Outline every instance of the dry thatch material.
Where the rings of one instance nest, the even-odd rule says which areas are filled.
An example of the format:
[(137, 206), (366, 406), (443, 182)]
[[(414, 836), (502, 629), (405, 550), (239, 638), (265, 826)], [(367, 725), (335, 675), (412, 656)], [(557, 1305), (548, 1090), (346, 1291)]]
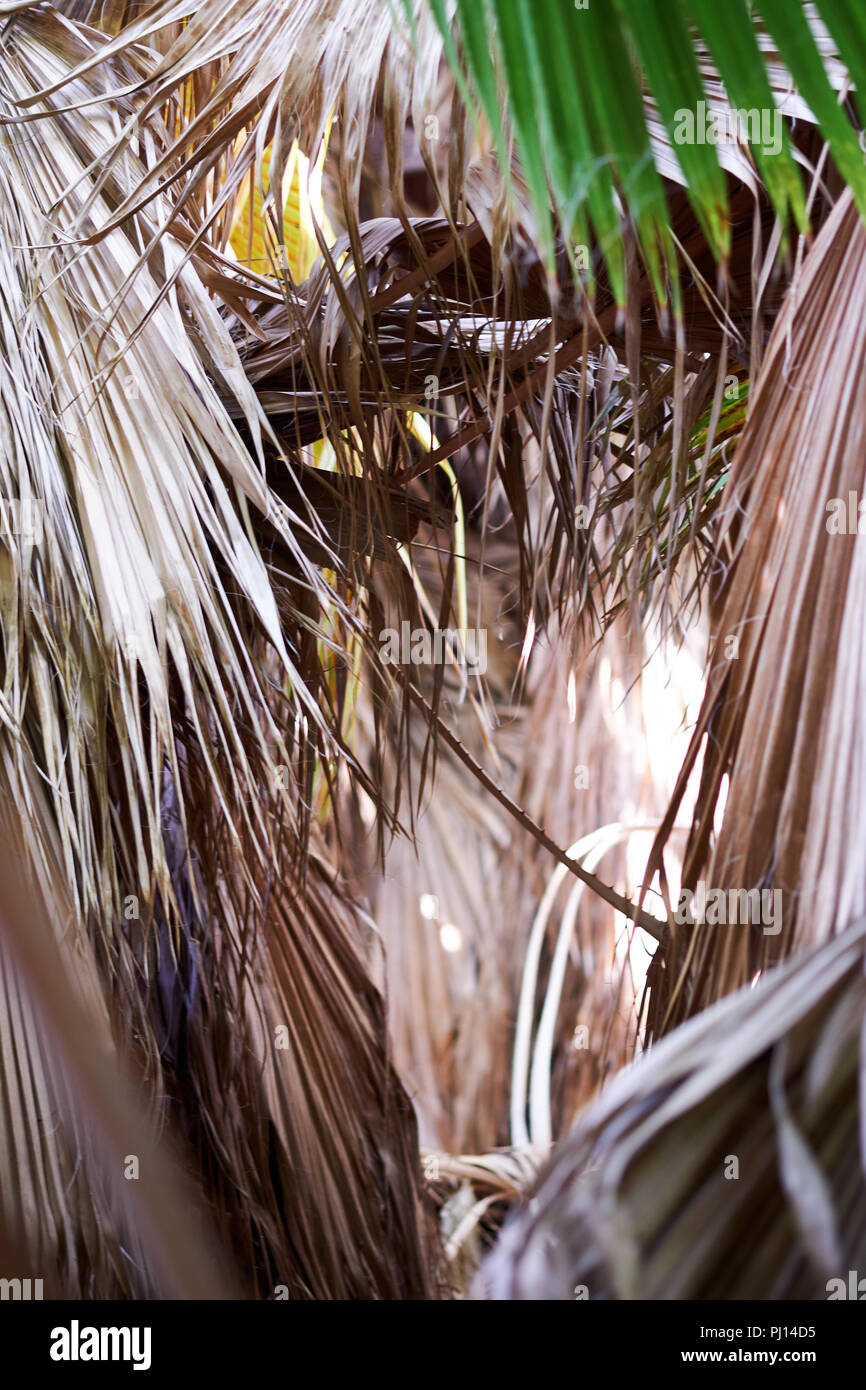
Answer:
[[(56, 1293), (108, 1297), (232, 1292), (267, 1297), (435, 1297), (446, 1289), (443, 1253), (422, 1181), (414, 1113), (393, 1062), (381, 996), (368, 971), (369, 923), (347, 899), (334, 791), (348, 781), (381, 850), (401, 816), (411, 824), (433, 779), (436, 731), (448, 750), (430, 814), (438, 835), (421, 847), (432, 888), (454, 902), (463, 869), (453, 838), (477, 845), (494, 873), (507, 836), (500, 811), (577, 878), (553, 947), (527, 970), (518, 1042), (540, 1006), (535, 1068), (526, 1106), (526, 1050), (518, 1048), (511, 1119), (527, 1119), (544, 1143), (625, 1050), (625, 1026), (606, 974), (593, 978), (594, 959), (612, 953), (612, 908), (661, 933), (623, 896), (570, 856), (499, 785), (503, 773), (483, 716), (496, 704), (481, 687), (458, 737), (443, 715), (449, 688), (383, 670), (375, 636), (389, 607), (417, 616), (413, 538), (443, 550), (438, 617), (449, 617), (466, 558), (455, 499), (473, 491), (474, 558), (489, 559), (488, 529), (509, 519), (515, 622), (529, 657), (535, 633), (580, 611), (600, 630), (637, 595), (688, 609), (718, 557), (710, 546), (727, 455), (743, 428), (745, 383), (722, 405), (728, 359), (754, 374), (762, 355), (762, 329), (778, 312), (785, 277), (772, 281), (781, 232), (749, 159), (741, 150), (675, 157), (651, 102), (643, 103), (616, 20), (589, 16), (599, 56), (620, 58), (634, 169), (618, 191), (605, 157), (621, 149), (601, 88), (590, 82), (592, 159), (607, 180), (608, 210), (593, 199), (592, 301), (567, 236), (550, 234), (547, 174), (534, 120), (473, 128), (463, 82), (442, 83), (442, 51), (461, 61), (424, 0), (397, 9), (353, 0), (157, 0), (12, 4), (2, 9), (0, 71), (0, 495), (42, 505), (39, 540), (21, 529), (0, 547), (0, 800), (13, 832), (15, 869), (56, 915), (51, 927), (24, 932), (19, 899), (0, 896), (0, 1252), (56, 1269)], [(505, 1120), (504, 1037), (528, 923), (477, 932), (485, 963), (478, 1007), (455, 1046), (452, 1023), (473, 971), (437, 972), (410, 945), (390, 986), (408, 977), (432, 1014), (418, 1039), (407, 997), (394, 1014), (397, 1061), (431, 1107), (430, 1138), (487, 1148)], [(828, 281), (834, 328), (859, 362), (860, 243), (844, 202), (781, 314), (762, 381), (769, 397), (763, 431), (768, 455), (797, 424), (796, 411), (771, 415), (793, 337), (817, 366), (807, 330)], [(826, 1186), (788, 1120), (787, 1073), (808, 1129), (836, 1082), (848, 1084), (848, 1013), (833, 1016), (808, 1067), (798, 1043), (766, 1064), (785, 1173), (807, 1174), (809, 1200), (793, 1207), (825, 1267), (834, 1245)], [(506, 1156), (442, 1161), (455, 1192), (434, 1191), (449, 1260), (461, 1288), (531, 1161), (523, 1148)], [(299, 151), (314, 157), (333, 128), (336, 156), (326, 179), (340, 236), (302, 283), (289, 255), (281, 191)], [(817, 826), (826, 808), (858, 811), (856, 779), (832, 778), (823, 746), (820, 814), (805, 804), (802, 775), (810, 745), (793, 760), (798, 777), (777, 837), (762, 824), (755, 851), (794, 875), (817, 863), (816, 841), (799, 851), (806, 808)], [(736, 621), (752, 621), (751, 588), (785, 575), (768, 512), (755, 533), (729, 522)], [(758, 658), (765, 648), (806, 703), (808, 739), (827, 691), (784, 645), (786, 608), (749, 651), (741, 690), (759, 703), (773, 692)], [(756, 749), (770, 748), (774, 777), (793, 712), (750, 743), (732, 718), (715, 768), (710, 756), (704, 778), (716, 790), (735, 763), (747, 782)], [(677, 971), (680, 936), (659, 955), (652, 1007), (654, 1029), (690, 1009), (704, 981)], [(480, 26), (469, 65), (482, 58), (484, 104), (521, 75), (522, 35), (507, 4), (494, 7), (510, 40), (490, 67)], [(530, 809), (570, 842), (571, 797), (538, 764), (519, 780)], [(393, 188), (384, 216), (362, 223), (366, 136), (376, 123)], [(812, 411), (807, 438), (848, 478), (831, 422), (851, 419), (859, 443), (857, 404), (833, 382), (833, 411)], [(433, 216), (413, 217), (403, 188), (404, 139), (410, 120), (437, 207)], [(570, 1007), (608, 1024), (590, 1075), (566, 1059)], [(836, 107), (846, 74), (813, 85), (822, 126), (849, 163), (855, 135)], [(662, 1278), (609, 1229), (610, 1287), (625, 1292)], [(838, 845), (827, 916), (814, 915), (811, 939), (861, 905), (859, 879), (841, 873)], [(752, 1070), (773, 1033), (761, 1010), (744, 1072), (725, 1074), (735, 1093), (753, 1097)], [(564, 985), (566, 956), (584, 885), (606, 900), (578, 925), (579, 961)], [(559, 45), (555, 72), (567, 81), (589, 75), (590, 50)], [(736, 475), (735, 512), (763, 483), (748, 444)], [(792, 572), (818, 585), (820, 547), (807, 541), (793, 555)], [(655, 88), (667, 59), (635, 9), (638, 51), (654, 60)], [(116, 1171), (125, 1146), (149, 1171), (141, 1189), (124, 1187)], [(830, 945), (814, 1019), (841, 990)], [(835, 735), (846, 726), (855, 684), (831, 688)], [(426, 147), (426, 127), (451, 101), (447, 142)], [(676, 591), (675, 567), (684, 552), (697, 560), (697, 582)], [(820, 1157), (835, 1184), (848, 1130)], [(522, 5), (520, 22), (533, 54), (544, 25)], [(801, 1266), (772, 1265), (779, 1287), (802, 1287)], [(704, 854), (710, 795), (695, 833), (691, 868)], [(710, 994), (745, 976), (726, 956)], [(816, 224), (833, 195), (813, 168)], [(801, 227), (806, 214), (798, 181), (783, 196)], [(598, 710), (578, 703), (580, 737), (590, 737)], [(807, 169), (822, 161), (806, 134), (796, 148)], [(414, 413), (423, 408), (438, 437), (425, 444)], [(853, 607), (832, 629), (841, 644), (855, 626)], [(788, 77), (772, 54), (770, 86), (781, 94)], [(701, 1049), (702, 1033), (687, 1065), (715, 1074)], [(545, 728), (555, 706), (539, 699), (534, 729)], [(511, 168), (511, 136), (522, 152), (526, 182)], [(744, 828), (743, 801), (731, 799), (730, 828)], [(800, 611), (791, 632), (810, 641), (809, 617)], [(238, 227), (261, 259), (244, 265)], [(856, 578), (840, 551), (835, 583)], [(716, 101), (727, 101), (714, 72), (707, 73)]]
[[(715, 596), (706, 697), (667, 820), (672, 822), (688, 778), (703, 753), (700, 793), (683, 875), (690, 888), (702, 877), (711, 888), (775, 888), (782, 892), (782, 931), (772, 935), (750, 926), (671, 926), (652, 973), (651, 1030), (663, 1032), (748, 980), (773, 960), (825, 940), (866, 911), (864, 858), (850, 850), (866, 812), (860, 762), (859, 718), (862, 701), (862, 587), (866, 538), (831, 530), (831, 499), (842, 499), (846, 527), (852, 492), (858, 499), (863, 490), (866, 405), (859, 384), (866, 369), (866, 232), (849, 198), (843, 196), (803, 261), (774, 328), (727, 488), (717, 549), (722, 582)], [(650, 862), (649, 877), (660, 860), (664, 828)], [(725, 788), (728, 796), (717, 836), (713, 829)]]
[(451, 1297), (468, 1297), (481, 1260), (495, 1243), (505, 1216), (522, 1198), (523, 1194), (536, 1177), (541, 1155), (532, 1149), (511, 1147), (480, 1154), (451, 1154), (422, 1150), (424, 1175), (437, 1211), (448, 1265)]
[[(171, 1144), (158, 1139), (112, 1038), (97, 966), (87, 936), (76, 928), (74, 914), (52, 922), (39, 895), (23, 883), (21, 846), (2, 836), (3, 872), (0, 882), (0, 1160), (0, 1276), (18, 1277), (24, 1269), (44, 1280), (46, 1298), (89, 1297), (105, 1289), (127, 1298), (152, 1293), (175, 1298), (221, 1298), (237, 1296), (239, 1290), (214, 1230)], [(65, 897), (57, 884), (50, 905), (55, 914)]]
[[(36, 10), (12, 19), (3, 72), (5, 111), (35, 96), (52, 112), (51, 141), (36, 138), (34, 125), (3, 124), (0, 181), (0, 332), (5, 362), (0, 419), (4, 495), (41, 504), (41, 537), (22, 530), (4, 540), (2, 789), (4, 813), (17, 827), (21, 868), (32, 873), (79, 952), (101, 1028), (109, 1030), (142, 1117), (127, 1146), (143, 1163), (163, 1126), (194, 1181), (194, 1204), (212, 1242), (231, 1252), (232, 1288), (265, 1298), (283, 1284), (293, 1297), (427, 1297), (439, 1288), (437, 1239), (422, 1210), (414, 1116), (388, 1060), (382, 1006), (364, 965), (361, 932), (309, 825), (315, 754), (337, 755), (342, 704), (324, 678), (317, 609), (352, 622), (345, 600), (306, 553), (313, 537), (319, 561), (334, 564), (326, 506), (315, 530), (302, 493), (286, 504), (268, 487), (262, 440), (275, 442), (228, 329), (209, 297), (215, 264), (185, 259), (183, 215), (159, 238), (175, 209), (166, 190), (143, 196), (165, 126), (137, 111), (136, 138), (112, 164), (99, 161), (131, 108), (127, 89), (152, 62), (140, 49), (119, 53), (96, 31)], [(109, 1215), (118, 1175), (105, 1155), (82, 1168), (74, 1139), (67, 1149), (43, 1123), (55, 1108), (62, 1066), (44, 1032), (45, 1014), (17, 1001), (39, 995), (30, 958), (4, 952), (4, 987), (9, 1006), (3, 1068), (11, 1094), (3, 1125), (5, 1217), (15, 1246), (53, 1269), (62, 1296), (143, 1296), (215, 1285), (206, 1269), (197, 1285), (179, 1257), (174, 1285), (160, 1262)], [(80, 1133), (109, 1126), (110, 1094), (79, 1081), (71, 1110)], [(381, 514), (363, 517), (371, 548), (393, 544)], [(347, 540), (341, 521), (357, 504), (334, 486), (336, 544)], [(272, 558), (266, 558), (252, 516), (266, 518)]]
[(483, 1267), (475, 1290), (478, 1297), (540, 1299), (788, 1299), (824, 1297), (828, 1279), (843, 1278), (866, 1261), (866, 1188), (864, 1184), (859, 1070), (866, 983), (863, 966), (866, 926), (861, 922), (834, 940), (772, 971), (752, 989), (744, 989), (685, 1024), (612, 1082), (559, 1147)]

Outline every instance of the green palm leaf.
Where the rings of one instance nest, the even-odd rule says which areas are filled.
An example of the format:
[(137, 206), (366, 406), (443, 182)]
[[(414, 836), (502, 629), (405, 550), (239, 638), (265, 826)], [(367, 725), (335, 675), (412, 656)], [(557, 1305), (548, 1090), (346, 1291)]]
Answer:
[[(665, 277), (672, 267), (669, 216), (660, 175), (670, 172), (672, 154), (700, 225), (717, 260), (725, 261), (730, 248), (727, 189), (718, 128), (709, 121), (710, 110), (728, 121), (724, 135), (742, 146), (741, 131), (782, 226), (806, 230), (806, 199), (783, 99), (797, 87), (827, 142), (830, 154), (862, 214), (866, 216), (866, 168), (855, 128), (839, 98), (839, 70), (827, 67), (833, 47), (857, 84), (866, 81), (866, 18), (851, 0), (822, 0), (818, 7), (832, 38), (830, 46), (813, 7), (785, 0), (760, 0), (751, 16), (744, 0), (720, 7), (711, 0), (617, 0), (613, 6), (557, 0), (456, 0), (452, 29), (442, 0), (430, 5), (444, 38), (444, 53), (490, 124), (502, 157), (506, 148), (500, 106), (522, 164), (548, 265), (553, 268), (552, 207), (567, 242), (584, 239), (588, 219), (618, 305), (626, 302), (621, 228), (623, 211), (632, 219), (659, 303), (667, 301)], [(657, 109), (668, 143), (659, 139), (653, 109)], [(718, 90), (727, 94), (724, 109), (719, 107)]]

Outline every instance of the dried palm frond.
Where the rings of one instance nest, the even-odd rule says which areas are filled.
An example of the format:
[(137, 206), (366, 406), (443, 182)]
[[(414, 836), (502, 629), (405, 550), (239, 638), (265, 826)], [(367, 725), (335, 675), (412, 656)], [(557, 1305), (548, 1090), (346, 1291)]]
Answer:
[(4, 1180), (0, 1189), (0, 1260), (3, 1276), (43, 1280), (47, 1297), (145, 1297), (222, 1298), (236, 1295), (236, 1286), (196, 1189), (183, 1173), (176, 1155), (137, 1106), (137, 1090), (113, 1041), (91, 944), (77, 927), (60, 884), (52, 885), (52, 921), (38, 885), (26, 882), (24, 847), (4, 831), (0, 908), (0, 1163)]
[[(38, 142), (43, 108), (91, 100), (83, 90), (105, 63), (122, 70), (126, 83), (115, 122), (90, 149), (95, 189), (111, 189), (113, 216), (93, 222), (87, 188), (77, 218), (65, 211), (69, 235), (97, 240), (128, 217), (160, 205), (141, 241), (142, 258), (153, 265), (165, 237), (174, 237), (193, 259), (197, 273), (231, 310), (242, 360), (280, 437), (277, 458), (268, 453), (267, 481), (282, 482), (281, 450), (297, 465), (298, 447), (327, 434), (342, 472), (374, 475), (372, 455), (396, 466), (406, 442), (399, 410), (435, 395), (434, 425), (455, 425), (412, 473), (490, 437), (494, 463), (519, 511), (508, 460), (511, 412), (523, 406), (557, 451), (555, 553), (564, 552), (561, 587), (585, 603), (595, 520), (634, 492), (632, 514), (623, 517), (625, 544), (607, 558), (614, 609), (638, 586), (646, 595), (660, 572), (669, 587), (676, 558), (687, 543), (706, 549), (703, 533), (715, 510), (716, 484), (726, 468), (712, 420), (703, 465), (683, 456), (682, 430), (721, 389), (723, 374), (708, 368), (703, 353), (724, 353), (729, 336), (756, 316), (750, 289), (756, 234), (773, 245), (771, 207), (741, 150), (731, 147), (719, 153), (730, 187), (725, 309), (712, 296), (713, 256), (703, 232), (694, 232), (683, 176), (648, 103), (647, 114), (683, 284), (681, 339), (656, 322), (656, 284), (626, 227), (621, 249), (630, 282), (626, 333), (597, 243), (589, 241), (597, 288), (591, 307), (569, 263), (567, 224), (557, 237), (559, 288), (554, 294), (532, 241), (536, 229), (520, 171), (508, 170), (509, 198), (503, 198), (502, 175), (476, 142), (464, 140), (458, 101), (450, 131), (448, 190), (466, 189), (465, 203), (444, 189), (438, 147), (445, 133), (425, 145), (428, 115), (441, 107), (442, 35), (423, 4), (404, 33), (367, 9), (297, 0), (278, 15), (265, 14), (260, 4), (210, 0), (195, 24), (185, 24), (186, 7), (152, 5), (129, 22), (123, 7), (102, 9), (99, 22), (114, 36), (108, 43), (90, 29), (79, 34), (72, 74), (48, 73), (8, 90), (15, 138)], [(303, 288), (246, 272), (225, 258), (238, 206), (258, 206), (276, 260), (288, 268), (281, 195), (303, 147), (316, 152), (335, 115), (340, 169), (337, 188), (347, 236), (329, 249), (319, 228), (324, 262)], [(610, 342), (635, 376), (639, 347), (675, 367), (671, 409), (661, 404), (664, 382), (656, 382), (641, 406), (625, 392), (621, 424), (626, 436), (611, 458), (607, 428), (581, 404), (581, 428), (574, 427), (574, 401), (586, 393), (583, 373), (563, 399), (549, 397), (551, 379)], [(366, 134), (380, 107), (396, 221), (359, 228), (356, 215)], [(407, 218), (401, 192), (402, 138), (409, 116), (446, 216), (419, 222)], [(574, 534), (573, 509), (587, 501), (588, 463), (573, 486), (568, 451), (594, 449), (600, 425), (608, 458), (588, 534)], [(28, 8), (17, 14), (9, 34), (24, 49), (52, 30), (49, 17)], [(230, 382), (223, 402), (255, 453), (259, 438)], [(223, 374), (202, 333), (197, 347), (217, 380)], [(175, 259), (157, 276), (165, 293), (180, 272)], [(147, 170), (131, 180), (120, 175), (137, 156)], [(770, 87), (781, 92), (786, 73), (771, 69)], [(791, 112), (808, 121), (810, 110), (795, 98)], [(703, 74), (717, 103), (724, 95), (707, 71)], [(317, 524), (303, 507), (299, 535)], [(369, 487), (362, 496), (368, 513), (378, 505)], [(479, 222), (465, 225), (467, 205)], [(259, 525), (269, 551), (274, 537)], [(53, 32), (54, 47), (70, 41)], [(672, 484), (663, 495), (675, 453)], [(651, 467), (643, 468), (648, 439)]]
[[(641, 11), (592, 13), (600, 72), (623, 71), (622, 102), (604, 104), (588, 52), (558, 42), (580, 19), (558, 4), (550, 33), (527, 4), (405, 6), (406, 26), (392, 9), (341, 0), (160, 0), (134, 5), (7, 6), (0, 87), (0, 447), (0, 495), (39, 523), (2, 535), (0, 793), (48, 898), (59, 881), (116, 1049), (134, 1072), (148, 1123), (170, 1128), (243, 1293), (265, 1296), (279, 1286), (300, 1297), (415, 1297), (442, 1291), (438, 1242), (421, 1189), (414, 1115), (391, 1062), (382, 1003), (364, 960), (370, 944), (321, 843), (333, 793), (347, 779), (373, 813), (380, 844), (408, 804), (410, 823), (436, 764), (432, 728), (462, 768), (544, 848), (623, 913), (636, 908), (569, 857), (505, 792), (490, 739), (448, 726), (445, 683), (392, 679), (376, 649), (377, 619), (392, 602), (417, 612), (413, 537), (443, 549), (440, 614), (447, 614), (460, 564), (443, 522), (467, 478), (478, 500), (481, 564), (495, 507), (512, 514), (520, 614), (531, 630), (588, 602), (589, 576), (608, 573), (613, 607), (650, 588), (712, 524), (727, 464), (716, 433), (740, 428), (719, 409), (727, 352), (754, 376), (761, 318), (777, 311), (770, 271), (784, 237), (769, 209), (806, 225), (790, 140), (765, 192), (744, 152), (674, 152), (662, 130), (675, 99), (704, 91), (683, 15), (676, 9), (679, 90)], [(420, 149), (438, 204), (430, 217), (410, 218), (401, 180), (407, 126), (421, 145), (442, 109), (442, 53), (460, 67), (448, 22), (456, 12), (468, 67), (492, 126), (473, 133), (465, 75), (457, 78), (446, 154)], [(323, 218), (310, 223), (322, 260), (293, 256), (283, 201), (303, 156), (315, 159), (333, 122), (337, 157), (326, 177), (343, 235), (330, 245)], [(835, 99), (848, 76), (805, 69), (804, 87), (856, 201), (866, 187), (853, 129)], [(131, 1278), (96, 1230), (82, 1268), (60, 1258), (61, 1290), (109, 1296), (171, 1283), (155, 1267)], [(58, 1252), (106, 1212), (77, 1186), (72, 1217), (56, 1202), (8, 1240)], [(393, 186), (391, 216), (359, 222), (367, 132), (378, 119)], [(369, 673), (373, 693), (363, 757), (347, 731), (360, 679)], [(574, 182), (593, 143), (602, 189), (587, 192), (590, 221), (575, 219)], [(537, 130), (528, 105), (548, 46), (555, 78)], [(42, 1040), (13, 1000), (15, 1056), (34, 1056)], [(34, 1071), (16, 1102), (32, 1127), (47, 1086)], [(804, 52), (775, 14), (770, 28), (796, 76)], [(588, 79), (564, 104), (565, 160), (555, 136), (555, 103), (575, 77)], [(725, 79), (726, 37), (706, 14), (701, 25)], [(588, 539), (574, 519), (588, 494), (604, 522)], [(247, 265), (232, 239), (246, 216), (247, 243), (275, 265)], [(625, 35), (645, 62), (658, 111), (641, 93)], [(623, 514), (632, 540), (592, 550)], [(498, 823), (466, 797), (462, 829)], [(500, 77), (516, 102), (505, 121), (492, 101)], [(486, 1086), (475, 1074), (450, 1138)], [(579, 274), (572, 239), (582, 229), (592, 273)], [(481, 42), (490, 13), (500, 21), (495, 60)], [(781, 69), (745, 85), (766, 95), (788, 77)], [(455, 1252), (476, 1218), (465, 1212), (447, 1238)], [(817, 219), (833, 199), (815, 170)], [(717, 256), (727, 259), (728, 281), (709, 289)], [(423, 713), (422, 739), (408, 726), (409, 707)], [(444, 502), (436, 466), (452, 457)], [(560, 223), (546, 212), (552, 185)], [(427, 442), (415, 413), (427, 405)]]
[[(512, 992), (520, 1002), (515, 1018), (510, 1105), (511, 1143), (532, 1142), (542, 1148), (569, 1128), (575, 1114), (596, 1092), (609, 1073), (627, 1061), (634, 1032), (634, 991), (626, 952), (617, 952), (617, 939), (626, 927), (625, 920), (574, 883), (524, 836), (518, 836), (503, 863), (506, 909), (503, 927), (514, 941)], [(564, 637), (533, 652), (516, 800), (561, 843), (578, 842), (584, 867), (595, 868), (587, 854), (599, 854), (604, 878), (623, 884), (628, 893), (626, 845), (633, 825), (653, 823), (663, 794), (648, 776), (640, 786), (645, 766), (645, 736), (638, 678), (643, 658), (637, 643), (629, 643), (624, 624), (609, 629), (596, 647), (575, 657)]]
[[(858, 497), (864, 485), (863, 450), (866, 416), (857, 383), (866, 363), (866, 234), (849, 197), (838, 204), (802, 265), (774, 329), (724, 499), (718, 554), (723, 583), (717, 586), (706, 696), (668, 818), (672, 819), (688, 776), (703, 754), (698, 808), (689, 842), (683, 882), (692, 889), (701, 877), (711, 889), (778, 889), (782, 895), (782, 926), (768, 933), (759, 925), (670, 925), (670, 935), (653, 967), (650, 1024), (660, 1032), (748, 980), (774, 959), (825, 940), (866, 910), (866, 880), (861, 859), (851, 853), (849, 836), (864, 814), (858, 745), (862, 543), (856, 529), (847, 535), (851, 495)], [(650, 874), (661, 862), (663, 834), (650, 861)], [(843, 514), (842, 535), (830, 520)]]
[[(338, 856), (355, 893), (367, 902), (379, 934), (371, 949), (371, 969), (388, 1001), (389, 1029), (395, 1063), (414, 1100), (422, 1144), (451, 1152), (485, 1148), (499, 1141), (507, 1072), (507, 1025), (511, 1002), (507, 984), (509, 953), (503, 949), (500, 861), (513, 835), (510, 821), (467, 776), (465, 768), (447, 747), (435, 752), (435, 768), (418, 794), (411, 839), (401, 836), (387, 844), (381, 864), (374, 860), (370, 804), (356, 796), (353, 817), (347, 816)], [(516, 572), (515, 547), (500, 536), (488, 546), (482, 574), (477, 536), (470, 530), (468, 537), (466, 609), (483, 634), (488, 667), (483, 683), (455, 664), (414, 673), (431, 700), (439, 679), (438, 713), (469, 750), (510, 791), (520, 720), (505, 709), (520, 647), (511, 609)], [(410, 796), (416, 789), (405, 768), (424, 766), (428, 731), (421, 719), (402, 724), (397, 703), (391, 721), (381, 721), (379, 755), (386, 787), (405, 781)], [(413, 581), (423, 599), (420, 620), (456, 629), (459, 600), (435, 550), (418, 546), (413, 561)], [(363, 677), (355, 707), (354, 750), (362, 759), (375, 742), (374, 689)], [(399, 621), (383, 593), (382, 630)]]
[(866, 1259), (866, 1198), (861, 1155), (862, 1095), (858, 1079), (861, 1029), (866, 993), (863, 970), (865, 928), (861, 921), (840, 937), (788, 963), (678, 1029), (613, 1081), (553, 1154), (519, 1212), (506, 1225), (475, 1286), (478, 1297), (536, 1299), (787, 1299), (827, 1297), (829, 1279), (844, 1279)]
[[(262, 438), (273, 439), (226, 326), (179, 242), (155, 229), (171, 210), (158, 198), (106, 232), (119, 202), (146, 181), (146, 163), (135, 150), (103, 178), (94, 165), (123, 112), (129, 71), (96, 32), (39, 11), (14, 19), (3, 71), (4, 101), (24, 101), (40, 87), (63, 86), (52, 101), (52, 140), (23, 140), (21, 126), (2, 125), (0, 294), (3, 490), (39, 527), (6, 524), (3, 539), (3, 799), (5, 812), (25, 830), (33, 868), (44, 885), (60, 880), (97, 975), (115, 1045), (139, 1080), (137, 1098), (154, 1124), (168, 1125), (233, 1262), (237, 1289), (263, 1297), (282, 1284), (297, 1296), (420, 1296), (437, 1289), (437, 1253), (421, 1210), (414, 1119), (387, 1059), (381, 1003), (363, 965), (361, 938), (330, 871), (309, 847), (309, 799), (315, 755), (337, 756), (340, 723), (316, 648), (323, 611), (351, 622), (349, 606), (306, 552), (336, 569), (354, 499), (332, 486), (333, 517), (322, 498), (295, 493), (287, 506), (266, 482)], [(155, 1268), (129, 1275), (110, 1244), (90, 1241), (82, 1268), (62, 1257), (78, 1225), (106, 1219), (83, 1195), (75, 1209), (45, 1206), (39, 1251), (57, 1265), (60, 1293), (110, 1297), (167, 1285)], [(16, 1142), (31, 1143), (40, 1103), (26, 1088), (20, 1106), (29, 1120)], [(250, 516), (259, 514), (279, 561), (266, 562)], [(368, 516), (362, 550), (388, 538)], [(36, 1018), (17, 1046), (38, 1049), (41, 1024)], [(230, 394), (244, 425), (242, 436), (224, 402)], [(80, 234), (99, 230), (97, 246), (82, 246)]]
[(452, 1155), (436, 1151), (422, 1151), (424, 1175), (437, 1210), (448, 1262), (452, 1297), (464, 1298), (468, 1294), (482, 1257), (494, 1244), (504, 1219), (536, 1177), (541, 1156), (530, 1149), (509, 1148), (476, 1155)]
[[(626, 921), (574, 881), (562, 865), (552, 876), (549, 854), (528, 833), (517, 831), (466, 777), (462, 764), (447, 746), (438, 751), (435, 776), (424, 792), (411, 843), (399, 838), (386, 846), (382, 867), (372, 863), (371, 807), (359, 796), (337, 853), (355, 893), (367, 900), (382, 940), (373, 947), (373, 968), (387, 995), (395, 1061), (413, 1096), (423, 1143), (453, 1152), (526, 1141), (524, 1103), (509, 1097), (517, 1041), (524, 1052), (522, 1093), (532, 1090), (533, 1141), (542, 1146), (566, 1130), (578, 1108), (631, 1052), (636, 1010)], [(614, 815), (625, 821), (607, 845), (604, 878), (637, 882), (641, 868), (637, 842), (657, 823), (674, 782), (676, 765), (664, 752), (685, 711), (677, 702), (682, 667), (675, 667), (672, 694), (655, 688), (672, 674), (654, 659), (655, 682), (638, 680), (645, 657), (642, 641), (627, 643), (621, 624), (609, 630), (596, 650), (575, 663), (565, 639), (531, 642), (528, 680), (517, 705), (522, 639), (514, 608), (519, 567), (513, 532), (502, 531), (486, 546), (483, 576), (477, 562), (477, 536), (469, 523), (466, 606), (487, 636), (488, 669), (483, 702), (474, 677), (462, 689), (458, 670), (443, 672), (440, 715), (519, 806), (563, 844), (595, 831)], [(413, 724), (405, 735), (396, 722), (383, 728), (382, 763), (391, 782), (409, 753), (420, 764), (423, 729)], [(434, 612), (443, 613), (442, 583), (433, 552), (415, 547), (415, 575)], [(369, 691), (361, 681), (352, 746), (358, 755), (376, 736)], [(541, 933), (529, 967), (530, 928), (543, 900), (547, 905), (533, 940)], [(646, 773), (649, 744), (660, 737), (665, 741)], [(471, 498), (472, 474), (465, 468), (462, 479)], [(550, 939), (562, 907), (561, 930)]]

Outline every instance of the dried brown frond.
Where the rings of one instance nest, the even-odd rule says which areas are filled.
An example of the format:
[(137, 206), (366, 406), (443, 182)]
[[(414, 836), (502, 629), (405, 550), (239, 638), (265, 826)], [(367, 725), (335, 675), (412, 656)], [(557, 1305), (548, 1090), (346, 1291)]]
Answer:
[(827, 1282), (861, 1266), (866, 1252), (866, 1205), (858, 1117), (860, 1031), (866, 997), (863, 973), (864, 926), (860, 922), (838, 938), (769, 973), (754, 989), (745, 989), (681, 1027), (613, 1081), (554, 1154), (483, 1267), (476, 1286), (476, 1296), (512, 1299), (795, 1299), (827, 1297)]
[[(767, 932), (759, 925), (676, 925), (653, 968), (650, 1023), (661, 1032), (747, 981), (774, 959), (822, 942), (866, 910), (866, 885), (861, 858), (850, 853), (850, 836), (863, 814), (856, 742), (861, 620), (858, 577), (865, 550), (858, 533), (847, 534), (851, 494), (858, 498), (864, 486), (863, 456), (866, 416), (858, 383), (866, 364), (866, 234), (847, 196), (841, 200), (802, 264), (771, 336), (745, 432), (737, 450), (723, 508), (718, 563), (722, 572), (712, 615), (714, 634), (704, 704), (668, 818), (672, 818), (691, 772), (702, 756), (700, 793), (684, 871), (684, 884), (693, 888), (700, 877), (710, 888), (779, 890), (783, 896), (781, 929)], [(844, 531), (835, 535), (831, 520), (842, 508)], [(663, 835), (650, 862), (650, 875), (661, 860)]]

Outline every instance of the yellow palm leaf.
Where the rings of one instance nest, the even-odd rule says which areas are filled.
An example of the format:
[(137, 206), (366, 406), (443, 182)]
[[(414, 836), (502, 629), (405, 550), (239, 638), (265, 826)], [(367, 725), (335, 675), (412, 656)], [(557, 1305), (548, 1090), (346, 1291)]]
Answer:
[(297, 141), (293, 142), (283, 177), (280, 201), (283, 209), (282, 228), (285, 250), (275, 242), (273, 219), (264, 206), (271, 191), (269, 177), (272, 145), (265, 151), (258, 177), (252, 175), (246, 185), (246, 193), (239, 198), (233, 222), (230, 243), (238, 258), (260, 273), (266, 274), (279, 267), (287, 271), (295, 283), (305, 280), (319, 254), (319, 245), (316, 233), (317, 225), (327, 241), (333, 241), (333, 233), (325, 213), (322, 195), (322, 173), (330, 128), (330, 122), (314, 162), (301, 151)]

